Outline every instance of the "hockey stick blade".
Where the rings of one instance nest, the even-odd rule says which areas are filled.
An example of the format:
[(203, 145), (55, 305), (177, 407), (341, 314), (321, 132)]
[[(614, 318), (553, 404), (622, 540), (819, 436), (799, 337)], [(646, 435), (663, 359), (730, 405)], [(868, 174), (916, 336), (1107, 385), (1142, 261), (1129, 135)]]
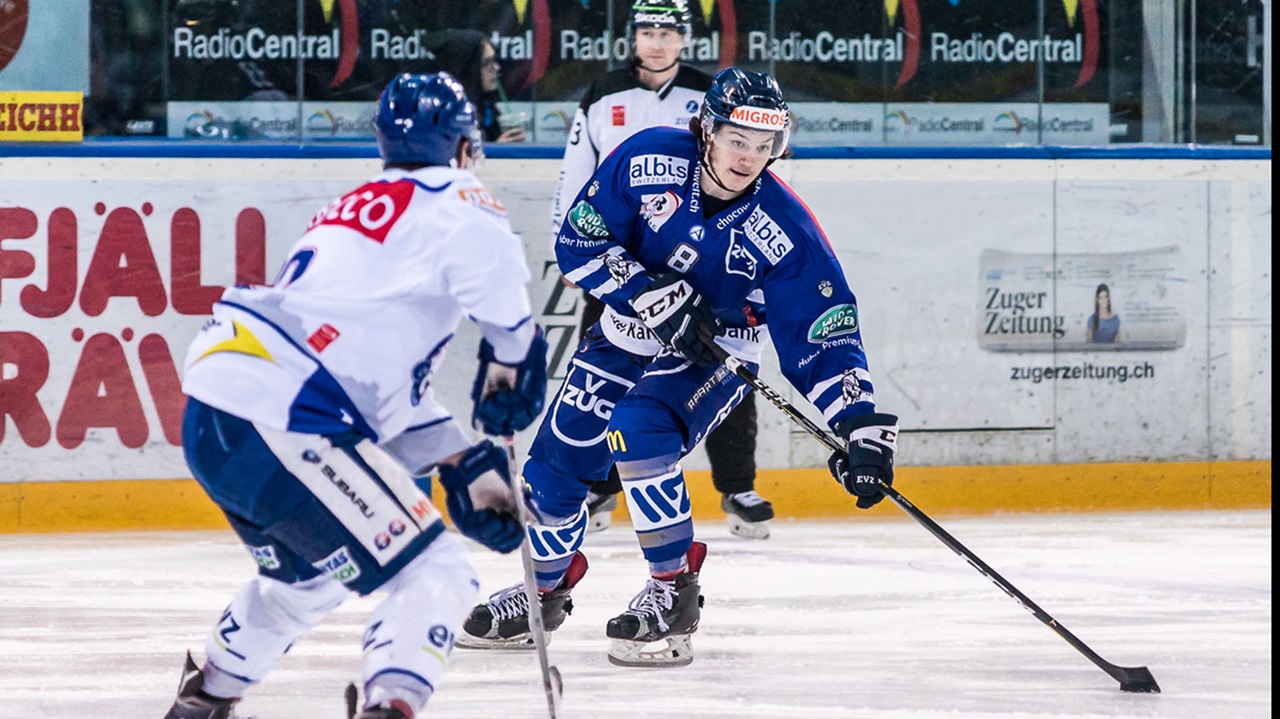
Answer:
[[(521, 544), (521, 558), (524, 575), (524, 590), (529, 609), (529, 628), (537, 653), (550, 719), (558, 719), (559, 704), (563, 694), (563, 682), (559, 669), (550, 663), (547, 646), (547, 638), (543, 621), (529, 537), (527, 530)], [(513, 492), (517, 514), (524, 528), (533, 523), (532, 515), (525, 501), (516, 454), (514, 436), (503, 437), (508, 461), (511, 487)]]
[[(1159, 693), (1160, 689), (1154, 677), (1146, 667), (1121, 667), (1105, 660), (961, 543), (890, 485), (882, 484), (881, 489), (888, 498), (1005, 593), (1120, 684), (1121, 691), (1136, 693)], [(848, 449), (837, 439), (811, 421), (769, 385), (761, 380), (748, 368), (717, 345), (711, 344), (713, 351), (724, 365), (761, 394), (807, 432), (833, 452), (844, 452)]]

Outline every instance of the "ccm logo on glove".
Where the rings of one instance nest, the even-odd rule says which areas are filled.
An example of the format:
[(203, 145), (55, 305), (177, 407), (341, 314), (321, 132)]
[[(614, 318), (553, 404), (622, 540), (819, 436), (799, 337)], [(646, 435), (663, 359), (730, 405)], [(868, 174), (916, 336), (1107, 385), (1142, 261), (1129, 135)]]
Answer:
[(647, 324), (665, 319), (684, 303), (692, 292), (691, 288), (685, 280), (680, 280), (667, 288), (665, 292), (646, 292), (637, 298), (637, 303), (648, 303), (645, 305), (636, 307), (638, 317)]

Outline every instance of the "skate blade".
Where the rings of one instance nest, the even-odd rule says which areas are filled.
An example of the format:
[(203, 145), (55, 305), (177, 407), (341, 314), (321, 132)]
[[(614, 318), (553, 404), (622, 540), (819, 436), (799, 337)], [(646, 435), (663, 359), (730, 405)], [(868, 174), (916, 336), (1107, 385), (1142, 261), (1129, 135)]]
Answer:
[[(626, 667), (674, 667), (687, 666), (693, 662), (694, 657), (690, 635), (679, 635), (667, 637), (650, 643), (613, 638), (607, 660), (614, 665)], [(646, 649), (649, 647), (660, 647), (653, 649)]]
[(727, 523), (732, 534), (741, 537), (753, 539), (768, 539), (770, 536), (770, 521), (754, 522), (748, 522), (740, 517), (731, 514), (727, 516)]
[(602, 531), (609, 528), (612, 523), (612, 512), (601, 512), (590, 516), (586, 532), (591, 533)]
[[(468, 649), (511, 651), (533, 651), (536, 647), (530, 634), (523, 635), (509, 639), (490, 639), (472, 636), (461, 632), (455, 640), (455, 646)], [(551, 643), (549, 634), (546, 642)]]

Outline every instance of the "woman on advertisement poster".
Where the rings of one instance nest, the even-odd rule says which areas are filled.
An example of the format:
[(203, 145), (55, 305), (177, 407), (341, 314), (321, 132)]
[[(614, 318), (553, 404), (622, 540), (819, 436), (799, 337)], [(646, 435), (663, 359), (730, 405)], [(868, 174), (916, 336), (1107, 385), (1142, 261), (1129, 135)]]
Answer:
[(1113, 312), (1109, 286), (1104, 283), (1098, 285), (1095, 292), (1094, 305), (1094, 312), (1089, 317), (1086, 328), (1086, 341), (1092, 344), (1114, 344), (1120, 342), (1120, 317)]

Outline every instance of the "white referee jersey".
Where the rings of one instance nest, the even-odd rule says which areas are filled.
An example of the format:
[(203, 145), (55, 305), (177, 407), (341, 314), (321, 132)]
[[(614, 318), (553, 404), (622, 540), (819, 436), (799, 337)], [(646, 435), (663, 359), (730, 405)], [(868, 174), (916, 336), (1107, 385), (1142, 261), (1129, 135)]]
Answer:
[(330, 204), (313, 218), (273, 285), (229, 287), (188, 352), (182, 390), (204, 403), (271, 429), (329, 435), (356, 431), (382, 444), (411, 431), (432, 430), (432, 435), (450, 440), (427, 456), (416, 456), (413, 463), (423, 465), (470, 446), (449, 413), (433, 399), (428, 385), (463, 314), (476, 321), (502, 361), (518, 362), (526, 355), (534, 330), (527, 288), (530, 278), (521, 241), (512, 233), (503, 205), (468, 171), (438, 166), (411, 171), (388, 170)]
[(553, 238), (558, 234), (566, 212), (599, 165), (621, 142), (642, 129), (660, 126), (687, 127), (690, 119), (697, 115), (703, 99), (713, 80), (709, 75), (682, 64), (676, 74), (662, 87), (655, 91), (640, 84), (633, 67), (613, 71), (596, 79), (589, 87), (576, 112), (567, 143), (552, 210), (551, 233)]

